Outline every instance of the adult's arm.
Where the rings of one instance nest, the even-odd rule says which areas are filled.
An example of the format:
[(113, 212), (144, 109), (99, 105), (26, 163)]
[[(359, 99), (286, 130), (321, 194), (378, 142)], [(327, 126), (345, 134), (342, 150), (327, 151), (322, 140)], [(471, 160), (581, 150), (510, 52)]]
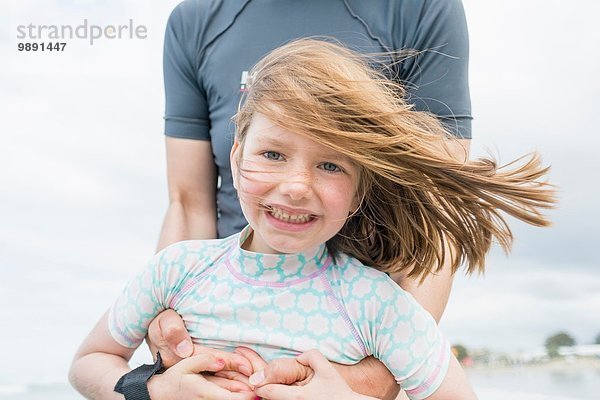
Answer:
[[(114, 391), (114, 387), (120, 378), (131, 370), (127, 363), (135, 349), (126, 347), (118, 343), (111, 335), (108, 328), (108, 313), (105, 313), (84, 341), (76, 353), (69, 372), (69, 379), (72, 385), (86, 398), (96, 400), (123, 400), (123, 395)], [(237, 382), (227, 382), (215, 376), (199, 374), (205, 371), (215, 372), (227, 367), (229, 362), (227, 353), (219, 356), (206, 354), (196, 357), (189, 358), (163, 374), (152, 376), (148, 382), (148, 391), (152, 399), (188, 399), (193, 398), (233, 400), (250, 400), (256, 398), (248, 387)]]
[(115, 385), (121, 376), (130, 371), (127, 361), (131, 358), (134, 349), (124, 347), (115, 342), (108, 332), (107, 313), (105, 313), (80, 346), (73, 360), (69, 373), (69, 381), (78, 392), (88, 399), (122, 400), (123, 396), (113, 390)]
[(447, 373), (440, 387), (430, 396), (426, 399), (433, 400), (477, 400), (477, 397), (468, 381), (467, 377), (459, 363), (454, 356), (451, 356)]
[(169, 199), (169, 206), (162, 226), (157, 251), (177, 241), (192, 239), (211, 239), (217, 237), (216, 189), (217, 181), (217, 173), (212, 154), (211, 143), (207, 141), (166, 137), (167, 159), (167, 172)]
[(216, 237), (216, 193), (217, 173), (213, 158), (210, 139), (210, 125), (207, 96), (197, 72), (197, 59), (200, 23), (202, 25), (202, 12), (194, 1), (180, 3), (170, 15), (166, 28), (164, 44), (163, 65), (165, 92), (165, 125), (169, 205), (162, 228), (158, 245), (158, 251), (174, 242), (189, 239), (207, 239)]

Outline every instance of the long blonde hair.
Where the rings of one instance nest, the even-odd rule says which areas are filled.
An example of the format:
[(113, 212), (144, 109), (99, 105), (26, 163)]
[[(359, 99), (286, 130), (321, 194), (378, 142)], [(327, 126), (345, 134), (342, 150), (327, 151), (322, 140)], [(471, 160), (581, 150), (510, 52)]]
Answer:
[(371, 66), (368, 58), (327, 40), (299, 39), (274, 50), (257, 63), (250, 73), (246, 97), (235, 118), (238, 139), (242, 144), (253, 115), (258, 111), (280, 127), (305, 136), (350, 158), (360, 168), (358, 194), (361, 199), (359, 209), (349, 217), (341, 231), (327, 243), (330, 250), (349, 254), (366, 264), (387, 272), (409, 271), (408, 276), (424, 278), (428, 273), (437, 272), (451, 256), (451, 267), (454, 272), (465, 262), (468, 273), (483, 271), (486, 256), (494, 237), (507, 252), (512, 242), (512, 234), (501, 211), (533, 225), (546, 226), (550, 222), (540, 213), (540, 209), (553, 207), (553, 188), (541, 179), (549, 169), (542, 167), (538, 155), (534, 154), (498, 168), (494, 159), (486, 158), (462, 162), (455, 160), (448, 150), (449, 135), (435, 116), (414, 110), (404, 99), (404, 89)]

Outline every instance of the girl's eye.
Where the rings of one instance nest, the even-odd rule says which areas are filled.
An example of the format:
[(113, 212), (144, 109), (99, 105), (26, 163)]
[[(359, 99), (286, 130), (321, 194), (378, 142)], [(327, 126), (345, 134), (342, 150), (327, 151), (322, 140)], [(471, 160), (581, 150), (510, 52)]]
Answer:
[(278, 161), (282, 159), (282, 157), (280, 153), (273, 151), (268, 151), (264, 153), (263, 152), (263, 156), (268, 159), (271, 160)]
[(341, 172), (341, 168), (339, 167), (335, 164), (328, 162), (322, 164), (322, 169), (329, 172)]

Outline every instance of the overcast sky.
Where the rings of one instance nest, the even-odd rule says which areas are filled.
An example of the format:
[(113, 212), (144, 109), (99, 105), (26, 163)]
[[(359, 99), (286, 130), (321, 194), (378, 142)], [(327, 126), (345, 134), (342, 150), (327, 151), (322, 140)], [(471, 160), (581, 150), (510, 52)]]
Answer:
[[(48, 374), (47, 362), (32, 367), (28, 356), (19, 357), (19, 352), (55, 357), (62, 362), (56, 373), (62, 375), (75, 347), (124, 284), (152, 255), (167, 202), (163, 130), (162, 41), (166, 17), (178, 1), (149, 2), (140, 0), (115, 1), (13, 0), (0, 3), (0, 136), (0, 300), (4, 305), (0, 313), (2, 343), (15, 343), (7, 349), (8, 360), (1, 371)], [(505, 162), (530, 151), (539, 151), (546, 162), (552, 165), (551, 180), (559, 186), (560, 207), (551, 213), (555, 227), (545, 230), (514, 223), (516, 240), (512, 256), (506, 257), (496, 250), (489, 256), (486, 278), (458, 278), (442, 326), (450, 341), (499, 349), (523, 349), (542, 344), (546, 337), (564, 328), (581, 343), (590, 342), (600, 331), (600, 270), (597, 186), (600, 158), (596, 155), (600, 142), (597, 118), (600, 101), (599, 57), (600, 39), (600, 2), (593, 0), (489, 0), (465, 0), (471, 43), (470, 77), (474, 120), (473, 157), (490, 152)], [(30, 24), (81, 24), (85, 18), (97, 25), (136, 23), (148, 27), (147, 39), (100, 40), (92, 46), (83, 41), (70, 41), (63, 53), (18, 53), (15, 27)]]

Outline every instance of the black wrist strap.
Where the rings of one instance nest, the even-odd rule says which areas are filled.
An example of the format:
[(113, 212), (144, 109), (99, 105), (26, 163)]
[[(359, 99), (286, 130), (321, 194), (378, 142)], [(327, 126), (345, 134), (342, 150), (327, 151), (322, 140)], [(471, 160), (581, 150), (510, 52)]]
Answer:
[(115, 386), (113, 391), (123, 394), (126, 400), (151, 400), (147, 387), (147, 381), (154, 375), (161, 372), (162, 366), (162, 362), (160, 353), (157, 353), (157, 359), (154, 365), (144, 364), (134, 369), (121, 377)]

